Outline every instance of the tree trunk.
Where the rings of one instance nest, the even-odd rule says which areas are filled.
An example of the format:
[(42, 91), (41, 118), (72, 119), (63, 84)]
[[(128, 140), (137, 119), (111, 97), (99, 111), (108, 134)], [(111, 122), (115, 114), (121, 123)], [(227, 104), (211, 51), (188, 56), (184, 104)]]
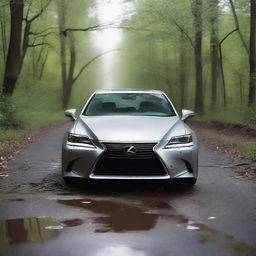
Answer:
[(180, 33), (180, 51), (179, 55), (180, 61), (180, 103), (181, 109), (183, 109), (185, 104), (185, 90), (187, 75), (186, 62), (186, 58), (185, 41), (184, 43), (185, 38), (183, 33)]
[(60, 41), (60, 55), (61, 69), (62, 89), (63, 93), (62, 98), (62, 102), (63, 108), (66, 108), (67, 104), (67, 98), (66, 94), (69, 92), (66, 92), (67, 80), (67, 70), (66, 51), (66, 35), (60, 32), (65, 30), (66, 24), (66, 9), (65, 2), (62, 0), (58, 0), (57, 5), (58, 3), (58, 17)]
[(64, 86), (63, 97), (63, 107), (64, 109), (67, 108), (71, 95), (73, 85), (75, 80), (74, 79), (74, 74), (76, 62), (76, 56), (74, 44), (74, 40), (72, 36), (73, 35), (69, 35), (70, 41), (70, 61), (69, 68), (68, 77), (66, 81)]
[(221, 76), (222, 80), (223, 94), (223, 106), (226, 107), (226, 87), (225, 78), (224, 69), (223, 62), (222, 47), (221, 42), (219, 45), (219, 53), (220, 59), (219, 57), (220, 63)]
[(165, 86), (167, 93), (171, 91), (171, 87), (170, 72), (169, 54), (168, 50), (166, 46), (162, 40), (162, 45), (161, 43), (162, 49), (163, 66), (163, 69), (164, 73), (163, 77), (166, 87)]
[(211, 98), (212, 106), (216, 104), (217, 97), (218, 79), (219, 64), (218, 47), (219, 42), (218, 41), (218, 0), (211, 0), (210, 5), (211, 16), (210, 17), (211, 34), (210, 41), (211, 61)]
[(3, 60), (4, 65), (6, 61), (7, 44), (6, 35), (6, 23), (5, 8), (1, 8), (3, 9), (0, 11), (1, 16), (0, 19), (1, 30), (2, 44)]
[[(234, 18), (235, 24), (240, 38), (243, 46), (247, 54), (249, 54), (249, 50), (246, 42), (244, 38), (244, 37), (241, 32), (239, 23), (235, 8), (233, 1), (234, 0), (229, 0), (229, 2), (231, 6), (232, 13)], [(251, 0), (251, 4), (253, 2), (255, 2), (255, 0)]]
[(2, 95), (12, 95), (15, 88), (16, 83), (21, 70), (21, 50), (22, 32), (22, 28), (23, 14), (24, 4), (23, 0), (10, 0), (11, 27), (9, 45), (5, 68), (4, 79), (2, 90)]
[(194, 16), (195, 32), (195, 43), (194, 47), (195, 61), (196, 75), (195, 80), (196, 84), (195, 101), (195, 111), (199, 113), (199, 114), (203, 114), (204, 110), (203, 101), (203, 94), (202, 73), (202, 19), (201, 15), (202, 9), (202, 0), (195, 0), (194, 4), (194, 8), (193, 12)]
[(255, 0), (251, 0), (251, 5), (250, 9), (251, 14), (250, 21), (250, 43), (249, 62), (250, 71), (249, 78), (249, 100), (248, 102), (249, 106), (253, 106), (255, 104), (256, 88), (256, 2)]

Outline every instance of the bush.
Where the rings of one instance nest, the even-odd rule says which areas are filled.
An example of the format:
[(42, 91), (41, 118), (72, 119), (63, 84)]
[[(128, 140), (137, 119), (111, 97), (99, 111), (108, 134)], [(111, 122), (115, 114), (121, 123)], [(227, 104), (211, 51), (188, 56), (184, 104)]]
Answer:
[(0, 99), (0, 126), (7, 127), (18, 127), (22, 126), (21, 122), (17, 120), (16, 115), (16, 108), (12, 101), (11, 97), (3, 97), (3, 95)]

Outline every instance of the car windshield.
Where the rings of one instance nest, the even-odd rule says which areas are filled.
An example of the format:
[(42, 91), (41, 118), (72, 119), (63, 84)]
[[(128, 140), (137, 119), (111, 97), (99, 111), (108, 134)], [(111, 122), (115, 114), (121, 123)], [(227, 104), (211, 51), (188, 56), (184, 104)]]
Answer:
[(91, 116), (119, 115), (151, 116), (174, 116), (176, 115), (171, 105), (164, 95), (159, 93), (99, 93), (93, 97), (84, 111), (82, 115)]

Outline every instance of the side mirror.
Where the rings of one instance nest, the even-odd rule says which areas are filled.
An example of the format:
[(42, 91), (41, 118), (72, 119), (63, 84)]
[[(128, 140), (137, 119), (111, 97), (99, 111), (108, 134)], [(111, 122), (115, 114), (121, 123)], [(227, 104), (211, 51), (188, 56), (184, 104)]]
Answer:
[(76, 119), (75, 112), (76, 114), (76, 109), (69, 109), (64, 112), (65, 116), (70, 117), (72, 120), (73, 121), (77, 120)]
[(182, 115), (181, 120), (184, 121), (185, 121), (189, 118), (194, 116), (194, 112), (186, 109), (182, 109)]

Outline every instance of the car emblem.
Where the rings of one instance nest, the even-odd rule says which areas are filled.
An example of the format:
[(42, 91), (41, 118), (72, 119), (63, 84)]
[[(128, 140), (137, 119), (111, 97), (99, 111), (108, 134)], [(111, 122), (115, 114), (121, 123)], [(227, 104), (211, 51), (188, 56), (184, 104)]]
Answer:
[(125, 146), (123, 149), (125, 153), (130, 155), (135, 154), (137, 150), (136, 149), (134, 146)]

